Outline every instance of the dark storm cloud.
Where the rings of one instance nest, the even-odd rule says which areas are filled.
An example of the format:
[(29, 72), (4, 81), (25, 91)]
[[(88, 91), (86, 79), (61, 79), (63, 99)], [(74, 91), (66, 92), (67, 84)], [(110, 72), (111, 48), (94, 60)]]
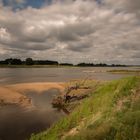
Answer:
[[(138, 58), (139, 60), (140, 42), (139, 38), (140, 34), (140, 20), (139, 16), (140, 12), (140, 0), (118, 0), (116, 3), (116, 0), (84, 0), (66, 0), (62, 0), (44, 1), (44, 4), (40, 7), (35, 8), (31, 4), (19, 10), (13, 11), (10, 6), (4, 6), (2, 1), (0, 0), (0, 59), (5, 58), (6, 55), (15, 56), (26, 57), (30, 55), (35, 58), (42, 59), (48, 57), (48, 59), (54, 58), (62, 61), (73, 62), (90, 61), (103, 62), (103, 61), (107, 62), (134, 63), (139, 63)], [(12, 1), (22, 5), (25, 4), (25, 1), (19, 0)]]

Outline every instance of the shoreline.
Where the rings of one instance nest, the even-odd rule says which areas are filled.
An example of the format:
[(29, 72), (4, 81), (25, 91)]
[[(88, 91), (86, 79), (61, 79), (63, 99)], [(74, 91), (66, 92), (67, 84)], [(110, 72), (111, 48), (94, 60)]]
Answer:
[(30, 91), (32, 91), (36, 93), (36, 94), (40, 94), (44, 91), (46, 91), (50, 89), (57, 89), (61, 91), (59, 92), (63, 92), (65, 88), (65, 84), (61, 82), (62, 83), (58, 82), (33, 82), (29, 83), (24, 83), (16, 84), (4, 85), (0, 85), (0, 106), (10, 105), (14, 104), (25, 108), (29, 108), (32, 107), (32, 99), (31, 99), (25, 95)]
[(120, 66), (122, 65), (118, 66), (109, 66), (111, 65), (103, 66), (79, 66), (75, 65), (71, 66), (67, 65), (0, 65), (0, 68), (84, 68), (88, 67), (86, 68), (91, 67), (91, 68), (100, 67), (105, 67), (112, 68), (110, 67), (115, 68), (127, 68), (131, 67), (134, 68), (138, 68), (139, 69), (140, 68), (139, 64), (138, 66), (136, 65), (132, 65)]

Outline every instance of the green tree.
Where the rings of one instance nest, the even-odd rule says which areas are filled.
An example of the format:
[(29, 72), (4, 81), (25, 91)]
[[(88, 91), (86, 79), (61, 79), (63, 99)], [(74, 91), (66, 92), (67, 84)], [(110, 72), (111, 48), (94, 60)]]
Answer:
[(26, 58), (26, 59), (25, 63), (26, 61), (26, 65), (33, 65), (34, 63), (33, 59), (31, 58)]

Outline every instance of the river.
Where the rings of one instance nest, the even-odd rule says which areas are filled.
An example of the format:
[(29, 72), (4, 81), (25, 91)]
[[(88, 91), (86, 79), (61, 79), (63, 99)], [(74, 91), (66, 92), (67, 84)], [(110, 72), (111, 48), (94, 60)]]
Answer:
[(0, 84), (13, 84), (18, 83), (37, 82), (64, 82), (69, 81), (75, 79), (81, 79), (89, 77), (93, 79), (104, 80), (109, 80), (118, 79), (122, 77), (130, 75), (131, 74), (112, 74), (105, 71), (117, 69), (128, 69), (133, 70), (138, 68), (132, 67), (95, 67), (77, 68), (71, 67), (73, 68), (0, 68)]

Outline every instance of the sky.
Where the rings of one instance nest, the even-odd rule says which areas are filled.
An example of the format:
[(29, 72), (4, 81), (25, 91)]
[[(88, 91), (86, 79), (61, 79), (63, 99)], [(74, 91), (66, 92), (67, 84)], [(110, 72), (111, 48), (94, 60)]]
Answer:
[(28, 57), (32, 57), (34, 59), (52, 60), (56, 60), (60, 62), (77, 63), (83, 62), (92, 63), (104, 63), (113, 64), (111, 63), (120, 64), (131, 64), (135, 65), (140, 64), (140, 0), (72, 0), (0, 0), (0, 59), (13, 58), (19, 58), (24, 59)]

